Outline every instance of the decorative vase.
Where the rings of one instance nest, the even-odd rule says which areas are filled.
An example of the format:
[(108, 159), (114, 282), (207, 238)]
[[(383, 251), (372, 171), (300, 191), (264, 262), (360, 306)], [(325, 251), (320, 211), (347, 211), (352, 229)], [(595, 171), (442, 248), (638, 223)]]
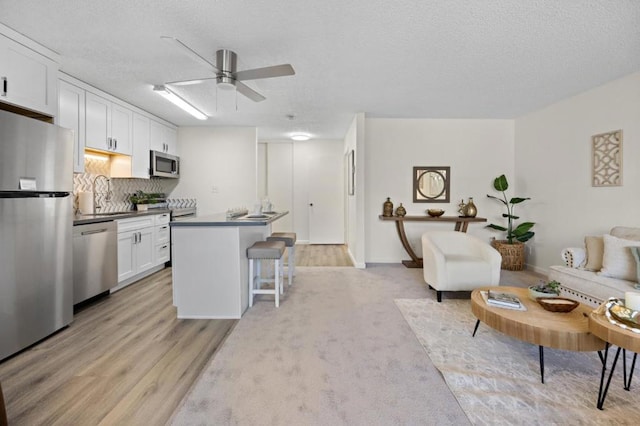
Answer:
[(463, 215), (467, 217), (476, 217), (477, 213), (477, 209), (474, 203), (473, 204), (473, 199), (471, 196), (468, 203), (464, 206), (463, 211)]
[(136, 210), (139, 211), (147, 211), (148, 209), (148, 205), (146, 204), (136, 204)]
[(406, 214), (406, 210), (403, 206), (402, 203), (400, 203), (396, 210), (396, 211), (395, 215), (399, 217), (404, 217)]
[(383, 204), (383, 216), (386, 217), (392, 217), (393, 215), (393, 204), (390, 200), (390, 197), (387, 197), (387, 199)]
[(534, 301), (536, 301), (536, 299), (540, 297), (551, 298), (559, 297), (559, 293), (546, 293), (539, 291), (535, 290), (535, 286), (531, 286), (529, 287), (528, 288), (529, 294), (529, 298)]

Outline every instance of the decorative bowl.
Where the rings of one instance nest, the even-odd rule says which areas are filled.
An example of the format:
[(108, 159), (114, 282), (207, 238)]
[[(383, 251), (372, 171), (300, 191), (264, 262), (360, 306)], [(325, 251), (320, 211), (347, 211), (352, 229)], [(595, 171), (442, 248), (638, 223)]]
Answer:
[(617, 300), (616, 303), (612, 303), (608, 310), (610, 314), (614, 317), (614, 319), (626, 325), (637, 329), (640, 328), (640, 311), (636, 311), (629, 308), (623, 305), (622, 301)]
[(534, 288), (538, 286), (530, 286), (529, 288), (528, 286), (529, 298), (534, 301), (535, 301), (539, 298), (555, 298), (559, 297), (559, 294), (555, 293), (547, 293), (539, 291)]
[(440, 209), (427, 209), (426, 211), (429, 216), (434, 217), (439, 217), (443, 215), (445, 211)]
[(570, 312), (579, 306), (579, 302), (574, 300), (560, 297), (540, 297), (535, 300), (546, 310), (553, 312)]

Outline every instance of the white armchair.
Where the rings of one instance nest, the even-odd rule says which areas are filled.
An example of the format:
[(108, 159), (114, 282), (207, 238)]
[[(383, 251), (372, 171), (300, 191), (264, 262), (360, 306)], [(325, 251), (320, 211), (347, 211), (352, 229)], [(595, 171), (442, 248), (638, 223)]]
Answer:
[(435, 231), (422, 234), (423, 262), (423, 272), (425, 282), (436, 291), (438, 302), (441, 302), (442, 291), (467, 291), (484, 286), (495, 286), (499, 285), (502, 255), (489, 244), (476, 237), (462, 232), (450, 231)]

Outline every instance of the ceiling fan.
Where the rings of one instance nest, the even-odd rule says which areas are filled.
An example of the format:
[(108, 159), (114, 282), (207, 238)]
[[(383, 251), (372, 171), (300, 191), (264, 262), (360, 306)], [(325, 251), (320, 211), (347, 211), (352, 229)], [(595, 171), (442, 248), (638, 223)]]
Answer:
[(187, 85), (198, 84), (210, 80), (215, 80), (218, 87), (223, 88), (234, 88), (240, 93), (253, 101), (258, 102), (265, 100), (265, 97), (242, 82), (243, 81), (286, 76), (295, 74), (293, 67), (289, 64), (284, 64), (248, 70), (237, 71), (237, 57), (236, 53), (230, 50), (223, 49), (216, 51), (216, 65), (212, 63), (176, 38), (165, 36), (161, 36), (161, 38), (176, 45), (192, 58), (212, 68), (214, 73), (213, 77), (206, 77), (197, 79), (167, 82), (166, 85)]

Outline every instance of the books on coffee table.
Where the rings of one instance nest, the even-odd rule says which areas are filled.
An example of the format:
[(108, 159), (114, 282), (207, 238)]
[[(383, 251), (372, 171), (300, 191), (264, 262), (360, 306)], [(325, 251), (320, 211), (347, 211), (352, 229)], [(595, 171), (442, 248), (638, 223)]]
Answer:
[(495, 291), (488, 290), (490, 291), (481, 291), (482, 295), (488, 305), (497, 307), (502, 308), (518, 310), (525, 311), (527, 310), (525, 306), (515, 294)]

